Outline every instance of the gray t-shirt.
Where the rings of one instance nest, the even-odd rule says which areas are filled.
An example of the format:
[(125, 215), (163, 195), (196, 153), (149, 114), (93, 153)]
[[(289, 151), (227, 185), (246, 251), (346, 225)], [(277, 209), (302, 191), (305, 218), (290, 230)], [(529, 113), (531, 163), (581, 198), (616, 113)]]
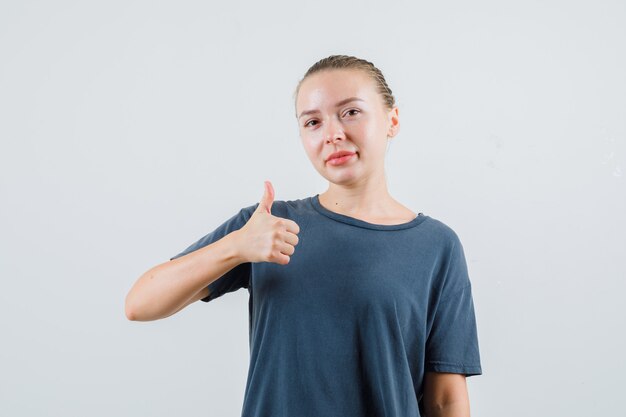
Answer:
[[(265, 262), (240, 264), (209, 285), (210, 294), (201, 301), (207, 302), (241, 288), (248, 288), (250, 362), (242, 412), (243, 417), (278, 417), (381, 416), (416, 417), (423, 415), (422, 396), (424, 371), (459, 373), (469, 376), (482, 374), (472, 293), (463, 248), (456, 233), (442, 222), (421, 213), (411, 221), (396, 225), (378, 225), (330, 211), (321, 205), (317, 196), (288, 201), (274, 200), (271, 215), (294, 220), (299, 226), (298, 243), (288, 265)], [(257, 207), (257, 203), (241, 210), (214, 230), (171, 259), (182, 256), (218, 240), (245, 225)]]

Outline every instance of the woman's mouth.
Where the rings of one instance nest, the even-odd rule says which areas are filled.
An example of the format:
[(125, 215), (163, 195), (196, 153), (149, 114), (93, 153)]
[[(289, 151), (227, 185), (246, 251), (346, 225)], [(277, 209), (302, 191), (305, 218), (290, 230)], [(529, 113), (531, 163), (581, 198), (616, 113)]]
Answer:
[(340, 165), (341, 165), (349, 161), (353, 157), (357, 154), (356, 153), (352, 153), (352, 154), (345, 155), (335, 158), (327, 160), (327, 164), (335, 166)]

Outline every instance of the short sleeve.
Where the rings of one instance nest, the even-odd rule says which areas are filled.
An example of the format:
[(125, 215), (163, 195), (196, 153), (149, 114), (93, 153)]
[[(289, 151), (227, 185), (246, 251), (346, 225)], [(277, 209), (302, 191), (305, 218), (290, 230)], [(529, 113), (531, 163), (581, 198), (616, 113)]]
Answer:
[[(252, 215), (259, 203), (243, 208), (236, 214), (218, 226), (218, 227), (195, 242), (178, 254), (169, 259), (172, 260), (183, 256), (214, 243), (232, 232), (238, 230), (245, 225)], [(235, 291), (241, 288), (248, 288), (250, 278), (251, 264), (247, 262), (238, 265), (208, 285), (209, 291), (209, 295), (201, 300), (207, 302), (219, 297), (226, 293)]]
[(432, 321), (426, 343), (425, 371), (458, 373), (470, 376), (482, 374), (477, 331), (471, 284), (468, 274), (467, 266), (462, 246), (457, 237), (453, 244), (443, 269), (444, 283), (439, 300), (434, 308), (432, 316)]

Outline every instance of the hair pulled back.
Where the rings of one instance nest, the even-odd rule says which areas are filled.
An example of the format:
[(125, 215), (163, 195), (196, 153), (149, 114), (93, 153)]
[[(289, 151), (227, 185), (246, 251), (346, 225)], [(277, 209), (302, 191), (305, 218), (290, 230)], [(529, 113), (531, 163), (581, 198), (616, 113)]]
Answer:
[(381, 96), (385, 106), (389, 111), (395, 106), (395, 99), (381, 71), (372, 63), (366, 60), (352, 56), (344, 55), (332, 55), (318, 61), (309, 68), (302, 79), (299, 82), (294, 93), (294, 102), (297, 98), (298, 94), (301, 85), (304, 80), (311, 75), (325, 70), (338, 69), (355, 69), (364, 71), (376, 83), (378, 92)]

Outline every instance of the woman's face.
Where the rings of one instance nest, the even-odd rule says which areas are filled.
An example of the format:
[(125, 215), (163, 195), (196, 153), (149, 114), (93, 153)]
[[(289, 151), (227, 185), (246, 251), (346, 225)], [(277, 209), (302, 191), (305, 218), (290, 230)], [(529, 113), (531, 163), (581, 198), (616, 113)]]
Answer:
[[(351, 69), (333, 69), (319, 72), (308, 77), (302, 82), (296, 101), (296, 115), (301, 139), (306, 152), (317, 171), (330, 182), (344, 185), (357, 184), (384, 175), (384, 160), (388, 138), (396, 135), (399, 127), (397, 106), (390, 111), (384, 105), (382, 96), (377, 92), (376, 84), (364, 71)], [(338, 151), (346, 151), (355, 153), (342, 163), (329, 162), (328, 157)]]

